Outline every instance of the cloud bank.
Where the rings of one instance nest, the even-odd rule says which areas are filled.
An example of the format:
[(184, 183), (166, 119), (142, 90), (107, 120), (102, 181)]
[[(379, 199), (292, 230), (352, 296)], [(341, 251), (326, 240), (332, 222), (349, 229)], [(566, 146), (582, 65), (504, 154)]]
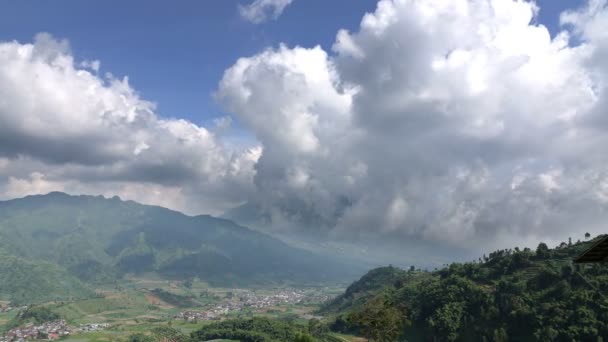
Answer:
[[(505, 0), (381, 0), (375, 12), (364, 15), (357, 32), (339, 31), (332, 49), (279, 46), (239, 60), (223, 75), (215, 97), (228, 113), (254, 133), (260, 144), (243, 150), (231, 150), (215, 131), (182, 120), (159, 117), (153, 104), (140, 98), (125, 79), (98, 76), (99, 62), (75, 62), (67, 43), (42, 34), (32, 44), (0, 43), (0, 187), (5, 198), (53, 190), (92, 193), (117, 193), (127, 198), (156, 203), (191, 212), (219, 213), (230, 209), (229, 214), (268, 230), (316, 235), (340, 241), (392, 241), (398, 244), (411, 241), (479, 249), (581, 237), (585, 232), (604, 233), (608, 216), (608, 106), (608, 15), (606, 1), (592, 0), (586, 7), (561, 14), (562, 31), (552, 37), (547, 28), (535, 22), (539, 8), (532, 2)], [(271, 16), (279, 15), (288, 2), (255, 1), (241, 12), (272, 5)], [(229, 124), (232, 119), (222, 119), (217, 129)]]
[[(605, 1), (593, 1), (584, 9), (562, 14), (563, 31), (552, 38), (547, 28), (534, 22), (539, 9), (534, 3), (508, 0), (440, 1), (379, 1), (376, 11), (365, 15), (357, 32), (339, 31), (331, 54), (319, 48), (279, 47), (239, 61), (225, 73), (217, 95), (226, 108), (253, 129), (264, 147), (254, 180), (258, 192), (249, 201), (256, 211), (265, 211), (267, 224), (279, 227), (299, 227), (303, 230), (319, 230), (337, 238), (365, 240), (380, 236), (402, 242), (413, 238), (466, 247), (508, 244), (542, 240), (554, 241), (580, 235), (583, 230), (602, 232), (606, 219), (607, 159), (602, 151), (606, 143), (606, 58), (608, 19)], [(582, 42), (575, 46), (573, 37)]]

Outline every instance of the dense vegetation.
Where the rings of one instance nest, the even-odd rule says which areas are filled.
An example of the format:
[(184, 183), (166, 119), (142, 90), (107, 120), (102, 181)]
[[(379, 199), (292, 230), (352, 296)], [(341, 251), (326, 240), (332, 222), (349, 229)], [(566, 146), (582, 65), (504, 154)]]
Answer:
[(191, 296), (180, 295), (170, 292), (163, 289), (158, 288), (151, 291), (153, 294), (161, 300), (171, 305), (178, 307), (191, 307), (198, 306), (201, 304)]
[(182, 334), (177, 330), (170, 327), (160, 327), (155, 329), (149, 334), (145, 334), (141, 333), (133, 335), (129, 338), (129, 342), (159, 342), (163, 341), (192, 342), (207, 341), (219, 339), (223, 339), (236, 340), (244, 342), (318, 342), (325, 341), (332, 342), (336, 340), (327, 334), (327, 330), (320, 329), (320, 323), (313, 319), (308, 326), (301, 325), (293, 322), (263, 318), (252, 318), (250, 319), (237, 319), (213, 323), (193, 332), (189, 335)]
[(84, 284), (112, 283), (129, 273), (154, 273), (162, 278), (177, 279), (191, 279), (196, 277), (213, 285), (229, 286), (289, 282), (312, 283), (321, 281), (351, 279), (359, 271), (341, 264), (328, 262), (321, 257), (289, 246), (281, 241), (238, 225), (231, 221), (207, 216), (192, 217), (160, 207), (142, 205), (131, 201), (123, 201), (116, 197), (111, 199), (91, 196), (71, 196), (61, 193), (52, 193), (47, 195), (30, 196), (20, 199), (0, 202), (0, 281), (0, 298), (24, 303), (62, 298), (77, 297), (88, 293)]
[(0, 248), (0, 297), (9, 301), (15, 306), (31, 303), (38, 303), (50, 300), (63, 300), (88, 297), (94, 294), (82, 282), (58, 265), (38, 260), (34, 261), (14, 256), (9, 254)]
[(232, 339), (247, 342), (293, 341), (301, 334), (304, 333), (304, 327), (288, 322), (263, 318), (254, 318), (252, 319), (239, 319), (220, 322), (212, 324), (192, 333), (193, 340), (198, 341), (206, 341), (216, 339)]
[(159, 327), (152, 329), (151, 334), (146, 334), (140, 333), (129, 336), (128, 342), (164, 342), (168, 341), (175, 342), (191, 342), (190, 337), (182, 333), (176, 329), (169, 327)]
[(380, 268), (372, 271), (348, 288), (344, 294), (323, 308), (324, 314), (333, 314), (337, 316), (332, 326), (334, 330), (355, 332), (377, 341), (394, 341), (401, 337), (411, 341), (600, 341), (608, 339), (608, 267), (604, 265), (585, 266), (572, 264), (571, 260), (590, 246), (590, 242), (578, 243), (563, 243), (555, 249), (550, 249), (542, 242), (535, 251), (517, 248), (497, 251), (476, 261), (462, 264), (456, 263), (435, 272), (406, 271), (391, 267)]

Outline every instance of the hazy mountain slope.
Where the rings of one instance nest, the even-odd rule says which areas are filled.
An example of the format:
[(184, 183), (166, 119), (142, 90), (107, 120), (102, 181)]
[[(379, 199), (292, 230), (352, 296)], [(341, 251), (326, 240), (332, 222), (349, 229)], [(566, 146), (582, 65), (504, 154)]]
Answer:
[(33, 260), (44, 260), (60, 266), (86, 281), (102, 281), (127, 273), (155, 272), (165, 277), (178, 278), (198, 277), (204, 280), (224, 285), (252, 283), (265, 283), (289, 281), (305, 281), (312, 282), (349, 279), (359, 271), (324, 259), (311, 253), (291, 247), (281, 241), (238, 225), (228, 220), (205, 216), (191, 217), (165, 208), (143, 205), (130, 201), (123, 201), (116, 197), (109, 199), (91, 196), (72, 196), (61, 193), (51, 193), (47, 195), (30, 196), (20, 199), (0, 202), (0, 246), (13, 256)]

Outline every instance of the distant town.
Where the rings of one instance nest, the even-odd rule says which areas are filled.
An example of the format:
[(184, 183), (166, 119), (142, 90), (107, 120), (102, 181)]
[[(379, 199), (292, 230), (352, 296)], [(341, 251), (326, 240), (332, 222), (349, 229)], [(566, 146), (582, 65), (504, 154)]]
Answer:
[(56, 340), (75, 332), (79, 332), (96, 331), (105, 329), (110, 325), (106, 323), (98, 323), (84, 324), (76, 328), (68, 325), (65, 320), (56, 320), (58, 321), (47, 322), (40, 325), (28, 324), (24, 326), (11, 329), (2, 337), (0, 337), (0, 342), (23, 342), (29, 340), (34, 340), (38, 339), (47, 340)]
[(261, 295), (249, 290), (241, 290), (235, 294), (229, 296), (223, 301), (210, 307), (205, 310), (189, 310), (183, 311), (174, 316), (174, 318), (183, 319), (187, 321), (208, 320), (219, 320), (224, 315), (235, 312), (239, 312), (247, 309), (257, 311), (274, 306), (296, 304), (323, 303), (332, 297), (321, 292), (292, 289), (287, 289), (278, 291), (273, 293)]

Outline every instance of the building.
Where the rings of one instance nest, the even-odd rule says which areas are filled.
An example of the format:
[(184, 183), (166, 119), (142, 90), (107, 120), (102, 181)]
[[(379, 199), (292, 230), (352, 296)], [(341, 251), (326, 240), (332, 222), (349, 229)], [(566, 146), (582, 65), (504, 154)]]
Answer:
[(587, 250), (577, 257), (575, 258), (574, 263), (608, 263), (608, 235), (605, 235), (596, 242)]

